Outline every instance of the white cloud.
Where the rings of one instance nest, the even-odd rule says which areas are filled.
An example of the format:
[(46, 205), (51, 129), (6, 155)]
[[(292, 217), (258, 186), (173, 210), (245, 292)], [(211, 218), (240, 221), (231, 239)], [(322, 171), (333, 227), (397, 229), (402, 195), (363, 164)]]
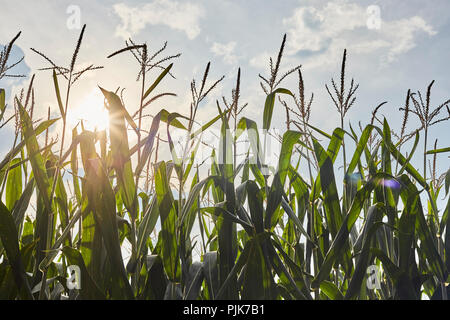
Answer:
[(214, 42), (211, 48), (211, 52), (212, 52), (217, 56), (222, 56), (225, 63), (228, 64), (233, 64), (237, 63), (238, 57), (234, 54), (234, 50), (236, 46), (236, 42), (232, 41), (227, 43), (223, 44), (216, 42)]
[(379, 29), (368, 29), (368, 16), (367, 7), (344, 0), (333, 0), (320, 7), (307, 6), (297, 8), (290, 17), (283, 19), (283, 23), (288, 29), (288, 41), (286, 51), (288, 55), (300, 54), (308, 60), (308, 67), (322, 66), (339, 61), (342, 51), (345, 47), (355, 54), (375, 54), (381, 66), (390, 63), (398, 59), (403, 54), (415, 47), (417, 35), (421, 33), (431, 36), (437, 33), (422, 17), (418, 16), (396, 20), (388, 21), (383, 20), (383, 11), (380, 12), (381, 24)]
[(264, 51), (264, 52), (250, 59), (249, 64), (254, 67), (263, 69), (267, 67), (269, 63), (269, 60), (271, 56), (267, 51)]
[(437, 32), (419, 16), (414, 16), (414, 17), (391, 22), (392, 23), (386, 23), (385, 35), (390, 37), (391, 42), (391, 46), (389, 51), (386, 56), (388, 62), (394, 61), (398, 56), (414, 48), (416, 44), (414, 40), (415, 33), (422, 31), (430, 35), (435, 35)]
[(133, 7), (123, 3), (116, 4), (113, 6), (115, 13), (121, 18), (121, 24), (116, 29), (116, 36), (126, 39), (134, 35), (146, 27), (146, 25), (165, 25), (175, 30), (184, 31), (189, 39), (194, 39), (200, 32), (199, 19), (205, 15), (204, 9), (199, 5), (184, 1), (160, 0), (155, 0), (150, 3), (140, 6)]

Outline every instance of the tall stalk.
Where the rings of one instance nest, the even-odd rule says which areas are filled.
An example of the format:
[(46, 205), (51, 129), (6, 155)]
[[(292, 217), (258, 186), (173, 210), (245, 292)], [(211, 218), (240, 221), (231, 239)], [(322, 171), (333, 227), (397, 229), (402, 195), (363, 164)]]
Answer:
[[(62, 114), (62, 118), (63, 124), (61, 141), (58, 160), (56, 164), (50, 196), (50, 200), (51, 208), (47, 208), (49, 213), (48, 222), (47, 232), (46, 247), (47, 251), (51, 247), (53, 223), (55, 213), (53, 208), (57, 209), (53, 205), (53, 197), (60, 172), (62, 164), (62, 158), (64, 147), (66, 130), (67, 120), (67, 113), (68, 109), (70, 92), (72, 84), (72, 78), (75, 64), (76, 60), (81, 44), (86, 25), (84, 25), (81, 32), (70, 64), (69, 73), (66, 90), (66, 95), (64, 109), (64, 113)], [(46, 288), (47, 268), (45, 268), (43, 272), (41, 285), (41, 289), (39, 294), (39, 298), (41, 301), (44, 297)]]

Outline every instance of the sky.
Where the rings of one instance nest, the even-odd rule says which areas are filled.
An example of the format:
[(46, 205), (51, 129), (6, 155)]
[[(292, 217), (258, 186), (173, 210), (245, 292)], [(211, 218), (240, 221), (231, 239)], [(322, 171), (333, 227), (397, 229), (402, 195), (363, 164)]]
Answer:
[[(187, 115), (191, 99), (190, 82), (194, 77), (199, 84), (206, 66), (211, 61), (208, 84), (224, 76), (226, 77), (201, 105), (197, 120), (203, 123), (217, 114), (216, 102), (224, 96), (231, 101), (231, 91), (235, 84), (238, 68), (241, 69), (241, 103), (249, 103), (242, 115), (254, 119), (261, 128), (265, 96), (260, 86), (258, 75), (269, 76), (269, 57), (276, 58), (283, 36), (288, 35), (281, 67), (281, 73), (301, 64), (307, 97), (314, 93), (310, 124), (330, 133), (340, 125), (339, 117), (324, 85), (330, 84), (331, 78), (338, 79), (343, 51), (347, 48), (347, 82), (353, 77), (359, 85), (356, 102), (346, 116), (345, 129), (357, 128), (360, 121), (363, 126), (370, 122), (372, 110), (381, 102), (388, 101), (378, 112), (380, 120), (385, 116), (393, 129), (399, 131), (403, 115), (397, 109), (403, 106), (407, 90), (425, 92), (430, 81), (435, 80), (432, 91), (431, 106), (437, 106), (450, 97), (449, 65), (448, 54), (450, 47), (450, 2), (446, 0), (361, 0), (280, 0), (274, 1), (186, 0), (120, 1), (114, 0), (56, 1), (4, 0), (1, 5), (0, 18), (0, 48), (7, 43), (21, 30), (21, 35), (13, 47), (11, 61), (15, 61), (25, 56), (24, 61), (11, 71), (17, 74), (25, 74), (25, 78), (5, 78), (0, 81), (0, 88), (5, 88), (8, 105), (12, 106), (13, 97), (28, 86), (31, 76), (35, 74), (34, 88), (36, 104), (33, 118), (46, 118), (49, 106), (52, 118), (60, 117), (50, 71), (38, 71), (49, 64), (29, 48), (34, 48), (44, 53), (59, 65), (68, 66), (83, 24), (87, 25), (77, 60), (78, 70), (92, 64), (105, 67), (87, 74), (76, 83), (71, 92), (68, 115), (71, 128), (82, 117), (89, 126), (89, 119), (105, 117), (99, 86), (112, 91), (119, 87), (124, 89), (125, 105), (130, 114), (137, 110), (141, 86), (136, 80), (139, 67), (131, 54), (124, 54), (108, 59), (108, 55), (125, 46), (125, 40), (130, 38), (136, 43), (147, 43), (150, 53), (156, 52), (168, 41), (167, 47), (162, 56), (180, 54), (171, 71), (177, 79), (165, 78), (156, 92), (175, 92), (177, 97), (165, 97), (149, 107), (145, 113), (155, 114), (162, 108)], [(437, 138), (439, 147), (449, 147), (450, 128), (447, 122), (430, 129), (429, 150)], [(14, 128), (9, 125), (0, 129), (0, 160), (13, 144)], [(285, 112), (277, 102), (272, 121), (273, 128), (285, 131)], [(440, 154), (438, 158), (438, 173), (448, 171), (450, 162), (447, 154)], [(297, 93), (298, 76), (293, 74), (280, 84)], [(422, 156), (418, 150), (413, 165), (422, 173)], [(52, 137), (61, 136), (61, 120), (52, 127)], [(418, 127), (418, 120), (411, 116), (407, 128), (408, 132)], [(445, 204), (441, 195), (437, 207), (442, 210)], [(343, 164), (340, 155), (335, 166), (335, 170)], [(149, 74), (149, 79), (155, 79), (160, 71)], [(342, 170), (336, 170), (337, 179), (342, 179)], [(151, 127), (147, 119), (143, 125), (143, 129)], [(418, 149), (423, 149), (423, 134)], [(301, 174), (306, 175), (306, 167), (301, 167)]]
[[(59, 115), (50, 72), (37, 70), (49, 65), (29, 48), (34, 48), (44, 53), (60, 65), (67, 66), (70, 62), (74, 48), (83, 24), (87, 25), (83, 42), (77, 60), (80, 69), (91, 64), (105, 67), (90, 73), (77, 82), (71, 94), (69, 113), (75, 113), (88, 101), (98, 101), (100, 94), (97, 85), (112, 91), (118, 87), (125, 88), (124, 99), (130, 114), (137, 110), (140, 85), (136, 80), (138, 65), (130, 53), (107, 59), (108, 55), (121, 48), (129, 38), (138, 43), (146, 42), (151, 53), (157, 51), (167, 41), (167, 47), (163, 55), (182, 54), (175, 62), (171, 71), (177, 79), (165, 78), (158, 92), (175, 92), (177, 97), (165, 97), (147, 109), (153, 115), (162, 107), (188, 115), (190, 99), (190, 81), (194, 78), (200, 82), (206, 64), (211, 61), (210, 84), (225, 74), (225, 79), (201, 106), (197, 120), (206, 121), (217, 113), (215, 101), (225, 95), (230, 101), (231, 91), (235, 84), (238, 68), (241, 68), (241, 102), (249, 103), (243, 114), (261, 124), (265, 96), (260, 87), (258, 74), (269, 76), (269, 56), (276, 57), (283, 35), (287, 33), (287, 42), (281, 66), (282, 72), (301, 64), (307, 97), (314, 91), (311, 124), (328, 132), (339, 126), (339, 117), (324, 87), (333, 78), (338, 79), (343, 50), (347, 49), (347, 79), (353, 78), (360, 84), (355, 104), (346, 116), (346, 129), (350, 122), (355, 128), (360, 120), (363, 125), (370, 122), (371, 112), (380, 102), (388, 101), (380, 110), (379, 117), (385, 116), (393, 129), (399, 130), (403, 114), (397, 110), (403, 106), (407, 90), (425, 92), (429, 83), (434, 79), (431, 102), (433, 107), (450, 98), (450, 90), (448, 54), (450, 47), (450, 2), (443, 0), (424, 1), (412, 0), (359, 1), (343, 0), (324, 1), (320, 0), (247, 1), (209, 0), (98, 1), (3, 1), (0, 16), (0, 44), (5, 44), (21, 31), (21, 35), (13, 49), (13, 60), (25, 55), (24, 62), (13, 71), (25, 74), (27, 78), (0, 80), (0, 87), (6, 88), (7, 98), (11, 106), (12, 96), (28, 85), (31, 75), (35, 73), (36, 118), (44, 118), (50, 106), (53, 118)], [(439, 147), (448, 147), (449, 127), (447, 122), (432, 128), (429, 149), (437, 137)], [(0, 155), (4, 154), (12, 145), (13, 127), (5, 127), (0, 132)], [(285, 112), (278, 103), (275, 107), (273, 126), (284, 130)], [(297, 74), (293, 74), (280, 85), (297, 92)], [(440, 172), (447, 171), (449, 163), (448, 155), (439, 155)], [(411, 116), (407, 131), (416, 129), (418, 121)], [(62, 130), (59, 123), (53, 129), (54, 136)], [(155, 79), (159, 73), (154, 72), (149, 78)]]

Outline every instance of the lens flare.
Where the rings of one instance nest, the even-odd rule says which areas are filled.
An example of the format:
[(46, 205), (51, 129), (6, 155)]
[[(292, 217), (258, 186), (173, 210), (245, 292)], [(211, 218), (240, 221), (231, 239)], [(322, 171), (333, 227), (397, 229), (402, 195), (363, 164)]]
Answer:
[(382, 179), (380, 183), (381, 184), (385, 187), (393, 189), (400, 189), (400, 184), (397, 180), (393, 179)]

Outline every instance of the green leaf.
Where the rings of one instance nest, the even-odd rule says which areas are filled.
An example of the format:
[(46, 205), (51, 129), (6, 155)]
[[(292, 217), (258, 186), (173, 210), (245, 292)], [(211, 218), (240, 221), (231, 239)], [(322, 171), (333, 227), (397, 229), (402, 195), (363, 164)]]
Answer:
[[(80, 141), (81, 158), (85, 174), (85, 178), (88, 183), (83, 184), (83, 194), (80, 199), (81, 211), (82, 211), (81, 230), (82, 239), (80, 247), (80, 251), (85, 265), (92, 278), (101, 284), (101, 257), (103, 246), (102, 241), (103, 241), (100, 229), (96, 224), (94, 210), (96, 210), (93, 203), (89, 200), (96, 191), (94, 182), (97, 178), (91, 164), (92, 163), (98, 162), (94, 144), (94, 136), (91, 132), (85, 131), (77, 136)], [(76, 152), (76, 148), (74, 148), (74, 152)], [(89, 179), (94, 179), (93, 181)]]
[(367, 125), (364, 129), (359, 140), (357, 144), (356, 149), (350, 162), (347, 168), (346, 176), (351, 175), (358, 164), (360, 158), (363, 152), (367, 145), (367, 143), (372, 131), (375, 127), (371, 125)]
[(399, 239), (399, 266), (401, 270), (405, 271), (408, 269), (411, 259), (411, 248), (413, 244), (415, 236), (415, 226), (417, 213), (418, 209), (417, 207), (419, 198), (419, 194), (408, 193), (405, 207), (401, 216), (398, 223)]
[(270, 266), (267, 265), (264, 256), (261, 245), (256, 238), (249, 241), (249, 245), (251, 245), (249, 256), (244, 270), (241, 297), (244, 300), (264, 300), (273, 299), (272, 294), (272, 276), (270, 270)]
[(232, 214), (224, 208), (219, 206), (219, 205), (223, 205), (225, 204), (222, 203), (218, 204), (214, 207), (206, 207), (200, 208), (201, 212), (206, 212), (214, 215), (218, 217), (222, 217), (230, 222), (232, 222), (237, 223), (241, 225), (245, 228), (252, 230), (253, 226), (247, 222)]
[(142, 98), (143, 101), (156, 87), (161, 81), (169, 72), (173, 65), (173, 63), (171, 63), (168, 67), (167, 66), (154, 82), (147, 90), (144, 94)]
[(256, 233), (260, 233), (264, 231), (264, 217), (263, 198), (261, 190), (260, 190), (257, 185), (254, 181), (249, 180), (246, 183), (248, 189), (247, 194), (247, 198), (251, 216), (251, 220), (255, 228)]
[(357, 192), (348, 213), (345, 217), (337, 234), (333, 241), (329, 250), (326, 255), (325, 259), (317, 275), (311, 284), (311, 288), (319, 288), (321, 282), (327, 279), (329, 275), (333, 265), (341, 256), (346, 247), (348, 248), (348, 238), (351, 230), (359, 215), (362, 208), (363, 208), (364, 204), (369, 198), (371, 193), (378, 184), (385, 179), (395, 179), (391, 176), (382, 173), (378, 173), (370, 180), (366, 183), (364, 187)]
[(150, 129), (149, 134), (146, 140), (144, 148), (142, 152), (140, 161), (137, 166), (135, 170), (135, 176), (139, 176), (142, 170), (146, 164), (151, 152), (153, 148), (155, 138), (158, 131), (161, 118), (161, 111), (156, 115), (154, 116)]
[(144, 216), (141, 221), (138, 228), (137, 241), (137, 255), (139, 256), (145, 253), (145, 248), (147, 240), (150, 234), (153, 230), (156, 224), (157, 220), (159, 216), (159, 213), (156, 196), (154, 196), (145, 212)]
[[(280, 180), (280, 174), (277, 172), (274, 177), (272, 184), (269, 190), (268, 195), (266, 195), (267, 199), (267, 203), (265, 215), (264, 220), (264, 228), (272, 230), (278, 222), (279, 215), (275, 214), (280, 206), (282, 199), (285, 195), (282, 184)], [(261, 192), (262, 190), (266, 188), (262, 188)]]
[(221, 115), (220, 114), (218, 115), (209, 121), (205, 124), (199, 129), (190, 135), (191, 140), (192, 139), (196, 137), (200, 134), (202, 133), (216, 122), (217, 122), (217, 120), (221, 119)]
[[(81, 144), (82, 150), (82, 154), (85, 158), (83, 162), (84, 166), (86, 185), (85, 183), (86, 192), (90, 206), (94, 214), (95, 226), (100, 230), (110, 264), (112, 281), (112, 290), (113, 298), (124, 299), (133, 299), (133, 293), (124, 268), (119, 238), (116, 214), (116, 206), (115, 195), (102, 163), (100, 159), (96, 156), (93, 138), (89, 139), (86, 138)], [(84, 132), (92, 137), (94, 133)]]
[[(332, 164), (334, 164), (342, 144), (343, 139), (344, 135), (344, 131), (340, 128), (336, 128), (333, 132), (333, 136), (330, 136), (330, 141), (327, 150), (328, 155), (331, 160)], [(310, 194), (310, 200), (312, 201), (316, 200), (319, 196), (322, 190), (320, 172), (314, 182), (313, 189), (315, 191)]]
[(329, 139), (333, 138), (330, 135), (323, 131), (313, 126), (308, 123), (306, 123), (306, 125), (322, 135), (327, 138)]
[(19, 199), (11, 212), (15, 222), (17, 230), (18, 230), (19, 234), (21, 233), (22, 229), (23, 221), (25, 216), (25, 212), (29, 205), (34, 189), (35, 183), (34, 184), (34, 179), (30, 179), (22, 194), (21, 194)]
[(312, 243), (314, 243), (307, 232), (306, 231), (303, 227), (302, 223), (301, 222), (297, 216), (293, 211), (288, 202), (283, 198), (281, 202), (284, 210), (288, 215), (300, 232), (302, 234)]
[[(275, 271), (279, 278), (283, 284), (285, 286), (289, 289), (289, 293), (293, 295), (296, 299), (303, 300), (312, 299), (309, 293), (306, 295), (302, 292), (297, 284), (298, 282), (302, 288), (308, 290), (304, 286), (305, 284), (301, 276), (295, 281), (283, 263), (280, 257), (277, 253), (275, 249), (271, 244), (276, 242), (272, 241), (272, 243), (266, 247), (268, 252), (269, 260), (272, 267)], [(283, 251), (278, 245), (278, 248), (284, 257), (287, 258), (283, 253)]]
[(332, 300), (343, 300), (344, 298), (343, 294), (341, 292), (337, 286), (333, 283), (329, 281), (323, 281), (320, 285), (320, 289)]
[[(263, 157), (261, 145), (259, 136), (258, 129), (256, 122), (247, 118), (242, 117), (239, 122), (237, 126), (237, 131), (235, 137), (236, 141), (240, 135), (246, 130), (247, 130), (248, 137), (251, 149), (254, 157), (259, 168), (261, 168), (261, 165)], [(258, 174), (261, 175), (261, 173)]]
[(5, 90), (2, 88), (0, 88), (0, 120), (4, 119), (3, 118), (4, 113), (6, 109), (5, 96)]
[(109, 104), (110, 133), (111, 149), (111, 156), (113, 160), (113, 164), (112, 165), (117, 175), (121, 196), (130, 215), (131, 220), (134, 221), (137, 215), (137, 197), (131, 162), (127, 131), (125, 124), (125, 116), (127, 113), (119, 97), (115, 94), (100, 87), (102, 92)]
[(203, 262), (194, 262), (189, 268), (189, 273), (186, 282), (186, 284), (183, 296), (183, 300), (194, 300), (198, 297), (203, 280), (204, 276), (203, 267)]
[(272, 117), (274, 106), (276, 96), (277, 92), (279, 94), (287, 94), (293, 96), (293, 94), (287, 89), (281, 88), (279, 88), (267, 95), (265, 103), (263, 118), (263, 129), (267, 130), (270, 128)]
[(333, 239), (334, 239), (342, 223), (342, 215), (337, 190), (334, 173), (332, 161), (329, 155), (314, 138), (313, 143), (316, 156), (319, 163), (321, 180), (321, 187), (324, 198), (324, 203), (327, 220), (327, 224), (330, 230)]
[(87, 300), (105, 300), (106, 298), (104, 294), (100, 290), (98, 286), (95, 282), (91, 277), (85, 265), (83, 258), (79, 252), (72, 248), (68, 247), (64, 247), (62, 252), (67, 259), (69, 264), (79, 266), (81, 274), (80, 277), (81, 283), (81, 287), (79, 291), (80, 297)]
[(445, 264), (447, 268), (447, 270), (450, 270), (450, 221), (449, 217), (450, 213), (450, 197), (448, 197), (448, 199), (446, 207), (442, 216), (440, 230), (440, 234), (442, 234), (445, 226), (445, 239), (444, 237), (445, 244), (444, 242), (445, 250)]
[(362, 235), (363, 241), (362, 248), (357, 259), (355, 270), (350, 281), (345, 297), (346, 299), (350, 299), (357, 295), (360, 292), (367, 269), (369, 261), (371, 244), (374, 235), (377, 230), (382, 224), (381, 220), (382, 218), (382, 212), (383, 206), (379, 205), (375, 205), (370, 208), (367, 214), (367, 218)]
[(175, 118), (177, 117), (181, 117), (185, 119), (189, 119), (188, 118), (178, 113), (171, 113), (164, 109), (163, 108), (160, 112), (161, 116), (161, 121), (166, 122), (167, 124), (180, 129), (187, 130), (185, 126), (179, 121)]
[(145, 261), (145, 263), (143, 267), (146, 271), (145, 276), (145, 285), (143, 291), (139, 297), (141, 299), (160, 300), (164, 299), (165, 290), (167, 286), (167, 280), (164, 271), (163, 263), (161, 257), (157, 255), (147, 255)]
[(43, 158), (39, 151), (39, 146), (37, 140), (36, 135), (33, 129), (31, 120), (27, 112), (23, 107), (19, 100), (16, 98), (17, 105), (19, 106), (19, 110), (22, 126), (22, 132), (30, 159), (30, 161), (33, 173), (37, 186), (40, 191), (40, 195), (43, 199), (43, 200), (48, 212), (52, 211), (51, 210), (51, 204), (50, 195), (51, 189), (45, 166)]
[(448, 194), (450, 187), (450, 169), (449, 169), (446, 174), (445, 179), (445, 189), (446, 195)]
[(217, 266), (217, 250), (212, 252), (206, 252), (203, 256), (203, 268), (205, 280), (208, 290), (210, 300), (215, 300), (219, 289), (218, 267)]
[(399, 176), (405, 169), (407, 164), (409, 164), (413, 156), (418, 145), (418, 143), (420, 139), (419, 131), (417, 129), (415, 136), (415, 140), (411, 151), (406, 159), (405, 163), (404, 164), (398, 173)]
[[(0, 170), (4, 170), (5, 166), (9, 164), (10, 159), (14, 158), (22, 149), (25, 145), (26, 143), (26, 139), (24, 139), (16, 145), (17, 146), (8, 152), (8, 153), (0, 163)], [(36, 137), (43, 132), (54, 123), (60, 118), (57, 119), (47, 120), (40, 123), (34, 130), (34, 134)], [(30, 135), (31, 138), (33, 138), (33, 135)], [(39, 149), (37, 149), (37, 152), (39, 152)]]
[(216, 299), (222, 299), (223, 294), (225, 293), (229, 284), (234, 280), (236, 276), (242, 269), (247, 262), (251, 251), (252, 245), (252, 240), (250, 240), (246, 245), (243, 251), (242, 251), (233, 267), (228, 274), (226, 278), (223, 282), (216, 297)]
[[(233, 180), (234, 176), (232, 147), (233, 139), (231, 136), (226, 115), (218, 110), (222, 115), (222, 122), (219, 143), (219, 162), (218, 167), (220, 175), (220, 181), (216, 180), (215, 185), (220, 188), (224, 195), (225, 204), (224, 209), (236, 216), (236, 198)], [(237, 238), (237, 225), (228, 220), (220, 217), (217, 221), (216, 226), (218, 233), (219, 274), (220, 282), (223, 286), (226, 276), (231, 273), (236, 258), (238, 253)], [(237, 278), (233, 275), (227, 288), (224, 299), (238, 299), (238, 291)]]
[[(71, 166), (73, 182), (74, 191), (76, 199), (78, 204), (81, 205), (82, 199), (80, 186), (79, 182), (78, 171), (78, 162), (77, 149), (77, 145), (75, 145), (72, 150), (71, 155)], [(72, 140), (73, 142), (76, 138), (77, 140), (78, 132), (76, 126), (72, 131)]]
[(5, 90), (2, 88), (0, 88), (0, 112), (3, 112), (5, 108)]
[[(425, 180), (418, 172), (411, 163), (408, 163), (405, 158), (398, 150), (393, 144), (389, 137), (385, 134), (383, 134), (377, 127), (377, 131), (379, 131), (380, 135), (383, 135), (383, 142), (386, 146), (394, 158), (403, 166), (405, 166), (406, 171), (414, 177), (418, 183), (428, 190), (429, 187)], [(383, 132), (390, 132), (390, 129), (386, 119), (384, 121), (384, 128)]]
[[(402, 200), (406, 205), (411, 207), (411, 211), (415, 212), (416, 217), (415, 222), (415, 232), (420, 240), (419, 252), (423, 250), (426, 256), (432, 272), (441, 282), (445, 282), (445, 268), (441, 257), (439, 254), (435, 244), (435, 237), (431, 232), (430, 227), (427, 223), (424, 215), (422, 206), (417, 187), (411, 182), (407, 175), (402, 175), (400, 178), (401, 183), (404, 187), (401, 193)], [(411, 199), (408, 197), (414, 197)]]
[(188, 213), (192, 211), (192, 207), (197, 200), (200, 194), (200, 192), (204, 186), (208, 184), (211, 180), (214, 180), (215, 176), (210, 176), (199, 182), (195, 183), (195, 184), (191, 189), (188, 196), (187, 200), (184, 202), (183, 207), (181, 211), (180, 224), (183, 224), (185, 219), (188, 214)]
[(65, 114), (64, 108), (61, 97), (59, 86), (55, 69), (53, 69), (53, 81), (55, 89), (58, 105), (60, 112), (62, 118), (65, 119), (66, 115)]
[(179, 279), (181, 268), (180, 269), (178, 246), (176, 236), (176, 221), (177, 217), (172, 193), (169, 184), (170, 171), (169, 174), (165, 162), (160, 162), (157, 166), (156, 170), (155, 185), (158, 209), (160, 215), (161, 229), (159, 236), (161, 241), (161, 256), (163, 260), (164, 268), (170, 281), (175, 282)]
[[(19, 199), (22, 193), (22, 174), (21, 165), (16, 167), (9, 170), (6, 185), (6, 192), (5, 196), (6, 200), (5, 204), (9, 211), (11, 211), (16, 203)], [(11, 166), (15, 164), (20, 163), (20, 158), (15, 158), (10, 162)]]
[[(281, 245), (277, 236), (272, 233), (273, 238), (271, 239), (271, 243), (273, 247), (277, 249), (292, 274), (292, 279), (295, 283), (295, 287), (282, 273), (287, 272), (287, 268), (281, 268), (285, 271), (280, 270), (281, 260), (274, 264), (278, 264), (277, 271), (280, 276), (281, 280), (290, 287), (290, 292), (298, 296), (297, 290), (300, 290), (301, 294), (301, 299), (305, 299), (312, 300), (309, 286), (305, 283), (305, 274), (300, 266), (295, 262), (291, 258), (283, 249)], [(269, 245), (269, 256), (271, 249)], [(287, 279), (288, 283), (285, 283)]]
[[(47, 254), (40, 264), (39, 269), (44, 270), (47, 268), (49, 268), (53, 261), (56, 257), (58, 255), (60, 246), (62, 245), (64, 241), (69, 235), (71, 230), (75, 224), (81, 217), (81, 211), (79, 208), (73, 216), (71, 221), (67, 225), (58, 239), (54, 243), (52, 247)], [(88, 243), (90, 242), (89, 239), (90, 234), (88, 232), (91, 230), (89, 228), (85, 228), (83, 237), (83, 241), (81, 245), (81, 249), (82, 255)], [(91, 256), (85, 254), (86, 258), (91, 262)], [(91, 229), (93, 229), (96, 227), (90, 225)], [(83, 222), (88, 219), (86, 216)], [(99, 256), (102, 252), (97, 252)], [(94, 265), (96, 263), (90, 263)], [(97, 273), (97, 278), (99, 278), (98, 275)], [(95, 274), (94, 272), (90, 274)], [(100, 257), (96, 257), (97, 259)], [(95, 253), (94, 256), (95, 259)]]
[(292, 152), (293, 147), (298, 141), (302, 133), (300, 132), (288, 130), (284, 134), (282, 140), (282, 144), (281, 149), (278, 166), (278, 172), (280, 176), (281, 185), (284, 186), (285, 181), (288, 170), (290, 163)]
[(450, 147), (446, 147), (448, 148), (443, 148), (431, 150), (429, 150), (425, 153), (430, 154), (434, 154), (441, 153), (450, 152)]
[(383, 265), (384, 270), (392, 281), (396, 284), (401, 273), (400, 269), (391, 261), (383, 251), (377, 248), (371, 248), (370, 251), (378, 260), (380, 260)]
[(23, 263), (20, 255), (17, 230), (14, 221), (14, 220), (6, 206), (0, 200), (0, 238), (6, 253), (8, 261), (11, 266), (15, 282), (20, 293), (21, 298), (33, 300), (30, 287), (28, 283), (27, 276), (25, 272)]

